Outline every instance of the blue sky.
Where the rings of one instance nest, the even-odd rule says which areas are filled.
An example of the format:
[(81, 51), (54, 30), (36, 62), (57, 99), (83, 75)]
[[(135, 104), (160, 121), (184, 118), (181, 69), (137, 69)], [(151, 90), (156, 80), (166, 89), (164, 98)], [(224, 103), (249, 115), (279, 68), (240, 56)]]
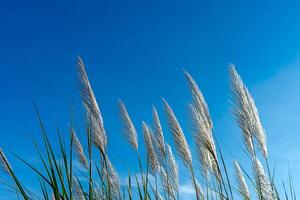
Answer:
[[(240, 134), (230, 113), (228, 74), (228, 63), (234, 63), (255, 98), (267, 134), (271, 161), (286, 160), (277, 166), (282, 177), (286, 176), (288, 162), (295, 173), (300, 169), (298, 149), (300, 112), (300, 61), (300, 4), (296, 1), (208, 1), (204, 0), (186, 1), (69, 1), (36, 1), (31, 0), (24, 2), (18, 1), (0, 2), (0, 13), (1, 35), (0, 66), (1, 73), (0, 84), (0, 122), (0, 145), (11, 159), (9, 152), (14, 152), (28, 159), (33, 159), (35, 155), (28, 134), (29, 133), (39, 140), (38, 126), (34, 112), (26, 93), (30, 94), (37, 102), (47, 127), (53, 139), (56, 125), (67, 134), (71, 101), (75, 104), (79, 135), (84, 136), (80, 131), (83, 124), (82, 109), (76, 83), (75, 62), (78, 54), (84, 59), (91, 82), (102, 110), (109, 138), (109, 151), (112, 160), (121, 175), (125, 175), (135, 158), (122, 135), (118, 115), (117, 100), (122, 98), (139, 131), (141, 130), (141, 119), (150, 122), (151, 106), (156, 105), (163, 119), (161, 97), (166, 98), (177, 114), (188, 138), (190, 138), (186, 108), (190, 99), (182, 69), (189, 71), (202, 89), (208, 103), (215, 126), (215, 134), (222, 142), (226, 157), (230, 163), (232, 156), (243, 159), (240, 142)], [(25, 170), (17, 160), (12, 163), (21, 175)], [(166, 138), (172, 143), (171, 137), (164, 124)], [(183, 178), (182, 185), (188, 179)]]

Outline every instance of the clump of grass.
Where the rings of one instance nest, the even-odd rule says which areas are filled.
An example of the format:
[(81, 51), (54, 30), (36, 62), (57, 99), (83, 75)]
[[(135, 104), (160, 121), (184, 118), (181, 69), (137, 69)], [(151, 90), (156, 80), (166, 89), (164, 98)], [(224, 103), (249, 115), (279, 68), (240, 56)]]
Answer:
[[(31, 200), (35, 199), (56, 200), (115, 200), (138, 199), (143, 200), (158, 199), (175, 200), (180, 199), (179, 168), (171, 147), (165, 139), (161, 123), (157, 109), (153, 106), (152, 110), (153, 126), (149, 126), (146, 122), (142, 122), (144, 142), (146, 149), (146, 159), (144, 164), (138, 145), (138, 133), (124, 103), (119, 99), (120, 120), (123, 126), (125, 138), (136, 154), (139, 168), (138, 174), (128, 173), (126, 185), (122, 183), (118, 174), (109, 158), (107, 150), (107, 137), (104, 125), (104, 119), (92, 88), (82, 59), (78, 57), (77, 66), (79, 89), (85, 110), (86, 124), (85, 140), (80, 141), (76, 134), (73, 123), (71, 123), (69, 140), (65, 143), (62, 139), (62, 135), (57, 129), (58, 135), (59, 155), (55, 154), (47, 132), (36, 105), (33, 104), (37, 114), (43, 140), (43, 150), (34, 142), (35, 147), (39, 160), (42, 164), (42, 169), (15, 155), (20, 160), (37, 176), (40, 182), (36, 187), (41, 189), (36, 194), (26, 188), (15, 173), (4, 153), (0, 148), (0, 168), (4, 177), (0, 182), (19, 199)], [(243, 147), (249, 158), (250, 172), (246, 172), (245, 168), (240, 165), (238, 161), (234, 159), (235, 182), (230, 177), (228, 171), (231, 166), (225, 162), (220, 146), (214, 136), (213, 124), (206, 101), (196, 82), (188, 72), (184, 72), (191, 92), (192, 101), (189, 105), (190, 113), (189, 121), (193, 128), (194, 142), (196, 146), (196, 157), (192, 156), (192, 151), (174, 111), (164, 98), (162, 99), (167, 121), (173, 140), (177, 154), (188, 170), (195, 193), (195, 200), (227, 200), (240, 199), (277, 200), (281, 199), (296, 200), (295, 190), (290, 176), (288, 187), (283, 183), (284, 194), (280, 195), (269, 166), (266, 136), (253, 98), (233, 65), (231, 65), (229, 70), (232, 93), (232, 111), (242, 132)], [(81, 168), (74, 164), (75, 159), (80, 162)], [(264, 160), (265, 164), (261, 164), (260, 157)], [(82, 145), (82, 141), (86, 141), (87, 145)], [(151, 181), (154, 176), (155, 182)]]

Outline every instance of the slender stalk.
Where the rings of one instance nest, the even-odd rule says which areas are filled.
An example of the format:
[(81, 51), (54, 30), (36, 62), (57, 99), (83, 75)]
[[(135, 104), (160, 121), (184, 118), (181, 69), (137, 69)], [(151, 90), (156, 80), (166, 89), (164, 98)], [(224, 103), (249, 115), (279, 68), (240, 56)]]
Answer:
[(199, 200), (200, 200), (200, 195), (199, 197), (200, 193), (199, 195), (198, 192), (196, 180), (193, 167), (192, 166), (191, 164), (189, 167), (191, 175), (191, 176), (193, 183), (196, 195), (196, 199)]

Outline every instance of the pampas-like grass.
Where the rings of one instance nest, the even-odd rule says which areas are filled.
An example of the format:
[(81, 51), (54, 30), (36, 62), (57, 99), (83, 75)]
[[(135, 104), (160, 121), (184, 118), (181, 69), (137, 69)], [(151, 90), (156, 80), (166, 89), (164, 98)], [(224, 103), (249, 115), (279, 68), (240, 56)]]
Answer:
[(273, 190), (270, 182), (267, 177), (267, 176), (264, 171), (264, 169), (261, 163), (258, 158), (255, 158), (254, 166), (252, 167), (255, 169), (253, 169), (256, 185), (257, 194), (257, 198), (260, 200), (277, 200), (276, 195)]
[(154, 127), (154, 131), (157, 144), (157, 147), (159, 151), (161, 161), (162, 160), (166, 157), (165, 156), (166, 152), (165, 151), (164, 137), (161, 125), (159, 118), (158, 113), (155, 107), (153, 105), (152, 110), (153, 121)]
[[(119, 105), (123, 126), (126, 132), (127, 139), (138, 155), (139, 174), (134, 174), (136, 185), (132, 186), (132, 170), (128, 174), (128, 182), (126, 186), (120, 183), (119, 176), (111, 163), (106, 149), (107, 139), (100, 110), (86, 73), (82, 60), (78, 58), (77, 69), (80, 82), (80, 90), (83, 104), (86, 110), (86, 116), (88, 121), (86, 145), (81, 145), (74, 130), (71, 129), (69, 145), (65, 145), (59, 130), (59, 151), (53, 148), (38, 111), (37, 112), (43, 139), (44, 149), (40, 149), (38, 144), (34, 143), (37, 151), (40, 165), (37, 167), (21, 158), (15, 155), (37, 175), (40, 181), (41, 192), (38, 193), (44, 196), (36, 199), (75, 200), (136, 200), (163, 200), (162, 196), (167, 200), (178, 200), (180, 196), (179, 185), (179, 168), (170, 146), (165, 139), (162, 129), (162, 125), (156, 109), (152, 107), (153, 131), (144, 121), (142, 125), (147, 155), (147, 170), (143, 169), (143, 161), (138, 150), (138, 139), (137, 132), (128, 113), (124, 104), (120, 100)], [(215, 147), (213, 132), (213, 126), (207, 104), (198, 86), (188, 72), (184, 72), (192, 93), (192, 102), (189, 106), (191, 113), (195, 143), (202, 176), (198, 176), (195, 172), (192, 160), (192, 154), (184, 134), (174, 112), (167, 102), (163, 99), (164, 106), (170, 131), (174, 141), (176, 151), (189, 171), (192, 183), (195, 190), (197, 200), (226, 200), (241, 199), (248, 200), (256, 195), (258, 200), (277, 200), (281, 198), (279, 194), (268, 164), (266, 138), (265, 133), (261, 125), (258, 113), (252, 97), (233, 66), (230, 71), (233, 96), (234, 113), (237, 121), (243, 132), (243, 136), (252, 166), (253, 177), (241, 169), (237, 161), (234, 161), (235, 175), (237, 187), (233, 186), (229, 177), (230, 174), (220, 148)], [(1, 149), (0, 150), (0, 168), (8, 177), (4, 179), (0, 179), (0, 183), (12, 190), (20, 199), (29, 200), (35, 199), (36, 195), (25, 187), (18, 179)], [(259, 149), (266, 161), (266, 166), (268, 170), (268, 177), (265, 173), (263, 166), (257, 158), (256, 149), (253, 144), (258, 144)], [(288, 195), (284, 184), (284, 194), (287, 199), (296, 200), (296, 195), (290, 178), (290, 195)], [(87, 170), (80, 171), (74, 170), (73, 151), (79, 161)], [(245, 173), (254, 187), (248, 189), (244, 175)], [(152, 184), (151, 177), (155, 177), (155, 185)], [(71, 177), (77, 177), (76, 173), (81, 173), (76, 179)], [(99, 151), (94, 152), (94, 145)], [(157, 172), (161, 181), (157, 180)], [(199, 183), (204, 186), (202, 191)], [(86, 157), (84, 152), (89, 152)], [(82, 148), (87, 145), (87, 149)], [(39, 170), (40, 166), (44, 168)], [(124, 156), (121, 152), (120, 156)]]
[(80, 163), (87, 169), (88, 169), (88, 163), (85, 155), (84, 152), (83, 148), (78, 138), (77, 137), (75, 132), (73, 128), (71, 128), (71, 135), (73, 142), (73, 149)]
[(154, 147), (152, 138), (154, 137), (150, 135), (152, 134), (151, 133), (148, 126), (145, 122), (142, 122), (142, 127), (143, 131), (144, 139), (145, 144), (147, 153), (147, 162), (149, 165), (153, 174), (158, 170), (158, 164), (157, 155), (156, 155)]
[(104, 177), (108, 179), (109, 180), (107, 180), (110, 187), (110, 189), (114, 199), (119, 200), (120, 198), (120, 183), (119, 176), (108, 157), (106, 156), (105, 160), (105, 164), (103, 169), (104, 175)]
[(169, 105), (165, 99), (162, 99), (164, 104), (165, 110), (167, 116), (169, 128), (170, 128), (174, 141), (175, 141), (176, 149), (179, 155), (183, 161), (185, 165), (189, 168), (192, 166), (192, 157), (189, 146), (187, 142), (181, 127), (172, 109)]
[(189, 84), (192, 94), (193, 99), (193, 103), (195, 106), (199, 111), (203, 119), (203, 123), (206, 123), (204, 124), (207, 128), (208, 129), (212, 129), (213, 125), (209, 112), (208, 106), (204, 98), (202, 93), (197, 84), (192, 77), (188, 72), (184, 72), (187, 80)]
[[(85, 196), (83, 191), (81, 187), (77, 178), (75, 177), (73, 177), (72, 180), (72, 193), (74, 200), (85, 200)], [(53, 194), (52, 196), (54, 196)], [(55, 197), (54, 198), (55, 200)]]
[(173, 189), (173, 191), (178, 192), (179, 186), (179, 172), (178, 165), (172, 152), (171, 146), (167, 144), (166, 147), (167, 161), (168, 173), (169, 185), (170, 183)]
[(208, 106), (204, 98), (202, 93), (197, 84), (189, 73), (185, 71), (185, 75), (190, 87), (193, 101), (189, 106), (190, 107), (191, 115), (192, 120), (194, 129), (194, 136), (197, 147), (198, 156), (200, 161), (201, 170), (203, 175), (207, 176), (209, 170), (214, 173), (218, 178), (219, 174), (217, 167), (217, 154), (215, 145), (212, 133), (213, 124), (210, 115), (209, 111)]
[(134, 125), (130, 117), (124, 104), (120, 99), (119, 101), (119, 105), (120, 115), (124, 130), (124, 132), (128, 141), (131, 145), (137, 152), (138, 149), (138, 142), (137, 133)]
[(253, 143), (252, 139), (256, 137), (260, 149), (263, 156), (267, 159), (267, 151), (266, 136), (261, 124), (258, 112), (253, 99), (247, 88), (244, 84), (241, 78), (235, 69), (234, 65), (230, 65), (230, 70), (231, 86), (233, 93), (233, 105), (234, 109), (233, 112), (236, 117), (237, 122), (242, 130), (243, 132), (243, 138), (248, 151), (252, 155), (254, 155)]
[(237, 184), (238, 184), (238, 188), (241, 198), (245, 200), (249, 200), (251, 199), (250, 197), (250, 193), (244, 177), (241, 169), (239, 164), (235, 159), (234, 161), (235, 177)]
[(210, 153), (210, 152), (214, 152), (211, 147), (210, 142), (210, 138), (209, 138), (207, 133), (201, 129), (201, 123), (201, 118), (198, 112), (198, 111), (193, 104), (190, 104), (189, 107), (193, 127), (194, 131), (194, 138), (196, 145), (197, 154), (200, 168), (201, 169), (201, 173), (204, 177), (208, 178), (208, 171), (212, 172), (216, 171), (213, 168), (212, 161), (212, 157)]
[(95, 200), (100, 200), (102, 197), (103, 196), (101, 188), (97, 183), (94, 183), (93, 190), (93, 195)]
[(175, 200), (176, 198), (176, 191), (172, 184), (170, 184), (169, 178), (167, 173), (165, 169), (164, 168), (160, 166), (158, 171), (160, 176), (162, 186), (164, 191), (168, 196), (170, 199)]
[(190, 173), (194, 188), (195, 188), (196, 196), (197, 200), (200, 200), (200, 194), (197, 187), (196, 180), (192, 163), (192, 157), (189, 146), (186, 140), (185, 136), (177, 119), (173, 111), (165, 99), (162, 99), (164, 104), (165, 109), (168, 121), (168, 124), (174, 139), (175, 143), (176, 149), (179, 155), (188, 169)]
[(80, 84), (80, 92), (82, 99), (83, 104), (86, 109), (87, 117), (89, 125), (91, 125), (91, 130), (93, 134), (93, 139), (92, 137), (93, 142), (97, 148), (101, 149), (101, 151), (105, 152), (107, 141), (107, 137), (105, 132), (103, 120), (102, 115), (97, 102), (93, 91), (88, 78), (83, 61), (80, 57), (78, 57), (77, 64), (77, 71)]

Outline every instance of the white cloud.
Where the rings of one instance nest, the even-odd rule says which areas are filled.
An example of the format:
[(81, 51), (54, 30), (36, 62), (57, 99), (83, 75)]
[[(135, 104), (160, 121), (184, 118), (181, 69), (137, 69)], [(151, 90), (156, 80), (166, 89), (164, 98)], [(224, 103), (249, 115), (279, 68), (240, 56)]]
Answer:
[(192, 184), (189, 183), (187, 184), (180, 185), (179, 190), (180, 193), (189, 194), (193, 194), (193, 195), (195, 194), (195, 190)]
[(180, 199), (185, 200), (191, 199), (195, 199), (195, 190), (192, 184), (191, 183), (187, 183), (185, 184), (181, 184), (179, 187), (179, 195)]

